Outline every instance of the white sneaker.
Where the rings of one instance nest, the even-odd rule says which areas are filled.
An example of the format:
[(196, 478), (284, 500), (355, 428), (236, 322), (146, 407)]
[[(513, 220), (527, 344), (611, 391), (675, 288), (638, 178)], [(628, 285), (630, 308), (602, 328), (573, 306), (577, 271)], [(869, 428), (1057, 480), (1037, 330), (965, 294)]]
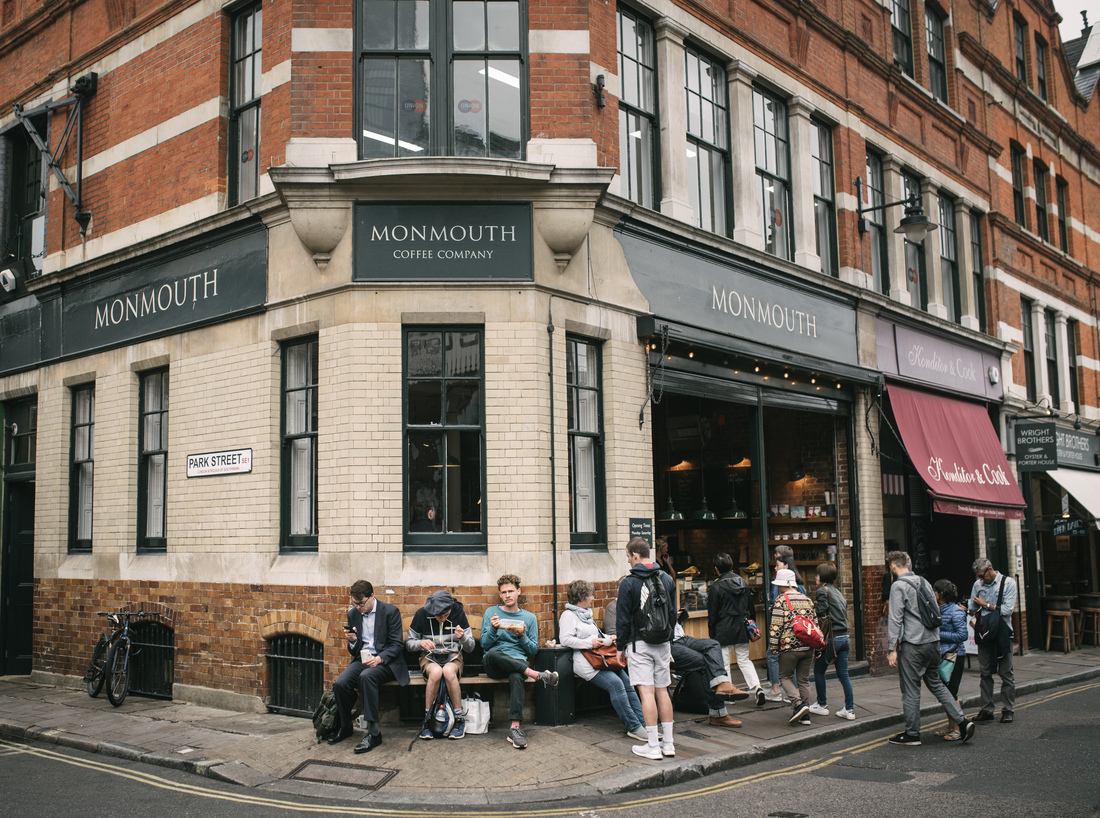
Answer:
[(674, 757), (676, 754), (674, 744), (663, 742), (659, 744), (661, 753), (665, 757)]
[(777, 693), (769, 693), (765, 695), (765, 700), (775, 702), (789, 702), (790, 700), (781, 692)]
[(643, 742), (648, 743), (648, 735), (644, 726), (627, 731), (626, 735), (631, 738)]
[(829, 715), (829, 711), (828, 708), (817, 703), (815, 703), (809, 706), (809, 713), (817, 715)]
[(856, 717), (854, 711), (844, 708), (843, 708), (836, 711), (835, 714), (836, 717), (845, 719), (850, 720), (854, 720)]
[(660, 746), (649, 745), (648, 743), (644, 745), (635, 745), (631, 747), (633, 754), (652, 760), (662, 760), (663, 756)]

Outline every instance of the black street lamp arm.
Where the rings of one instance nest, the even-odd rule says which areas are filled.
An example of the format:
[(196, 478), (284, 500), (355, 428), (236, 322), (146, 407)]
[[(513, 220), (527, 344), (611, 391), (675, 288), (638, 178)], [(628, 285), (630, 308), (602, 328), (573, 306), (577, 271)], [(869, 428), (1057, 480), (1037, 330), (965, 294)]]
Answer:
[(858, 207), (858, 226), (860, 234), (868, 233), (869, 228), (864, 214), (884, 210), (892, 207), (904, 205), (905, 209), (905, 215), (894, 232), (905, 235), (910, 241), (917, 242), (923, 241), (927, 234), (937, 229), (937, 225), (929, 220), (925, 214), (921, 204), (919, 195), (915, 194), (909, 198), (886, 204), (863, 206), (863, 183), (861, 177), (857, 177), (854, 181), (857, 193)]

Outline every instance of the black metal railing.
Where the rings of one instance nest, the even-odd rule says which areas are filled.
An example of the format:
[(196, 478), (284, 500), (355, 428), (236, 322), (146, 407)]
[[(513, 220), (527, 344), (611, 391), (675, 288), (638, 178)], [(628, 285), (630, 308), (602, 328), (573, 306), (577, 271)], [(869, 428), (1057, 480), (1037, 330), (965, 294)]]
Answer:
[(323, 644), (304, 635), (288, 634), (273, 637), (269, 641), (268, 663), (270, 692), (267, 706), (269, 710), (295, 715), (311, 716), (323, 692), (324, 683)]
[(138, 621), (131, 625), (132, 645), (130, 659), (130, 692), (135, 695), (172, 700), (174, 673), (174, 632), (172, 628), (156, 621)]

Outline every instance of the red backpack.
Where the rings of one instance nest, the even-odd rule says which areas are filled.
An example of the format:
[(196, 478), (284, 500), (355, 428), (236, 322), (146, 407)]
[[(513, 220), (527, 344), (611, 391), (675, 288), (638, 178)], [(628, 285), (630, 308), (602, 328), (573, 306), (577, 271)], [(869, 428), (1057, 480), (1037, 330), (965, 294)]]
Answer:
[(826, 641), (823, 631), (814, 619), (800, 612), (795, 612), (789, 598), (784, 595), (789, 611), (793, 614), (791, 622), (792, 630), (796, 638), (805, 646), (818, 650), (826, 647)]

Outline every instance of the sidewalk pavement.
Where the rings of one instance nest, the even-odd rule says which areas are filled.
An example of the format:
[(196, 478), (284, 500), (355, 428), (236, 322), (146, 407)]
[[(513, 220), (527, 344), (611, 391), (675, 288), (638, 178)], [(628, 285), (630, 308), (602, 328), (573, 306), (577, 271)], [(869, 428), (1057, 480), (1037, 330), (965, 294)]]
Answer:
[[(901, 724), (900, 695), (895, 673), (853, 678), (857, 719), (849, 721), (829, 716), (812, 716), (812, 727), (788, 727), (789, 705), (769, 702), (762, 708), (741, 701), (734, 715), (745, 723), (741, 729), (711, 727), (705, 717), (676, 713), (676, 757), (657, 762), (638, 758), (613, 711), (585, 714), (570, 726), (524, 725), (530, 748), (518, 752), (505, 741), (507, 718), (495, 713), (488, 733), (459, 740), (416, 740), (419, 725), (408, 722), (384, 730), (384, 743), (369, 754), (352, 754), (359, 733), (335, 746), (317, 742), (310, 721), (276, 714), (243, 713), (131, 696), (116, 710), (102, 694), (93, 700), (82, 690), (36, 684), (27, 677), (0, 677), (0, 737), (35, 740), (205, 775), (263, 791), (294, 794), (318, 799), (407, 804), (425, 800), (458, 806), (496, 805), (586, 797), (663, 786), (784, 755), (827, 742)], [(1013, 657), (1018, 696), (1100, 676), (1100, 648), (1086, 647), (1068, 654), (1039, 652)], [(959, 690), (965, 711), (972, 716), (977, 705), (979, 678), (975, 656)], [(842, 706), (841, 687), (830, 672), (828, 688), (830, 712)], [(925, 690), (923, 711), (931, 722), (943, 716), (939, 706)], [(981, 731), (1012, 728), (982, 724), (974, 741), (981, 745)]]

